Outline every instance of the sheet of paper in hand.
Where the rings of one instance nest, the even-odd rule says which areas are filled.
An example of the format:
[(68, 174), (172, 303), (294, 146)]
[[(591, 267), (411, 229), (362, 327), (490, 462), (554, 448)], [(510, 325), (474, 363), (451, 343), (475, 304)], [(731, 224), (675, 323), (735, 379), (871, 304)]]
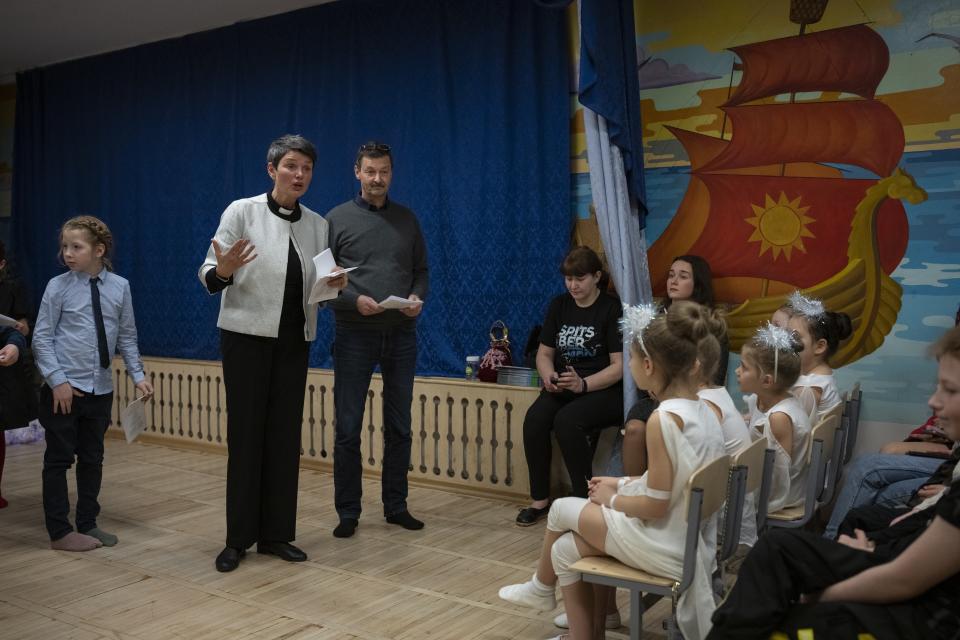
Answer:
[(146, 419), (145, 410), (146, 396), (142, 396), (129, 403), (123, 410), (120, 417), (121, 422), (125, 435), (127, 443), (133, 442), (146, 428)]
[(330, 249), (326, 249), (313, 258), (313, 262), (315, 267), (316, 279), (313, 285), (307, 302), (311, 304), (336, 298), (340, 291), (328, 284), (329, 279), (333, 278), (356, 269), (356, 266), (332, 271), (336, 266), (332, 253)]
[(377, 304), (386, 309), (401, 309), (412, 308), (424, 304), (419, 300), (413, 300), (392, 295)]

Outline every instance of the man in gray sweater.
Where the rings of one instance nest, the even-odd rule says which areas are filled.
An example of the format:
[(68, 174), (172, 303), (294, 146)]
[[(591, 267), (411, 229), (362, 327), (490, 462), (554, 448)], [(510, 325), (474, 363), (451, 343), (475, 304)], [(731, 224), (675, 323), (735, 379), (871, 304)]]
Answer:
[[(326, 216), (329, 227), (329, 245), (339, 266), (358, 268), (350, 274), (349, 286), (329, 305), (335, 312), (334, 372), (335, 434), (334, 463), (335, 505), (340, 521), (333, 534), (340, 538), (354, 535), (361, 511), (362, 479), (361, 432), (369, 385), (375, 368), (379, 364), (383, 380), (384, 453), (382, 463), (382, 499), (386, 521), (416, 531), (424, 526), (407, 509), (407, 475), (411, 450), (411, 409), (417, 352), (416, 324), (428, 289), (427, 249), (415, 213), (387, 198), (392, 176), (392, 158), (389, 145), (370, 141), (359, 148), (354, 169), (361, 188), (358, 196), (332, 209)], [(402, 309), (386, 309), (378, 304), (390, 296), (410, 299), (413, 303)]]

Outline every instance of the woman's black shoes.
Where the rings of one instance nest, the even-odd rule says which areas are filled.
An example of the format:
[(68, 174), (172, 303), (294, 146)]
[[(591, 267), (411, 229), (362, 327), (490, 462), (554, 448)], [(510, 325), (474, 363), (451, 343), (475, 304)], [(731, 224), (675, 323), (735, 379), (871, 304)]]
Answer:
[(216, 558), (215, 563), (216, 570), (220, 572), (229, 572), (234, 570), (238, 567), (240, 560), (245, 554), (244, 550), (229, 547), (225, 547)]
[(262, 541), (257, 543), (257, 553), (264, 554), (274, 555), (288, 562), (302, 562), (307, 560), (307, 554), (288, 542), (266, 542)]
[(516, 524), (519, 526), (530, 526), (547, 516), (550, 507), (548, 505), (542, 508), (528, 507), (521, 510), (516, 519)]

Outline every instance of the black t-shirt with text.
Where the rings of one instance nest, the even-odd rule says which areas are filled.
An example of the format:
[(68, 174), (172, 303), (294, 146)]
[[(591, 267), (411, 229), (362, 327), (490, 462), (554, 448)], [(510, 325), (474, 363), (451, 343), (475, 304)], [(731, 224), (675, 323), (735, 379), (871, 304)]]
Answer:
[(556, 297), (551, 303), (547, 312), (540, 338), (541, 344), (555, 349), (554, 366), (558, 373), (565, 371), (567, 365), (572, 366), (582, 378), (609, 367), (611, 353), (622, 353), (623, 345), (618, 323), (623, 311), (619, 300), (608, 294), (602, 292), (593, 304), (585, 308), (580, 308), (568, 293)]

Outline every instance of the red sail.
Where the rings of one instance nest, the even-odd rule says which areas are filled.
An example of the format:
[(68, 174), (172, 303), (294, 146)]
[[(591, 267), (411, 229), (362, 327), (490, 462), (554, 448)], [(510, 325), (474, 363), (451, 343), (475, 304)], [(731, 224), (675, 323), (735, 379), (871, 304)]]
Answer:
[[(725, 149), (729, 141), (687, 130), (665, 125), (665, 128), (673, 134), (681, 144), (686, 152), (690, 163), (692, 172), (697, 172)], [(805, 177), (834, 177), (839, 178), (843, 176), (841, 171), (831, 166), (813, 163), (794, 163), (784, 164), (778, 163), (762, 167), (753, 167), (725, 170), (721, 172), (726, 173), (736, 173), (756, 175), (781, 175)]]
[[(704, 257), (709, 263), (715, 278), (732, 277), (756, 277), (785, 282), (801, 288), (808, 287), (828, 279), (843, 269), (848, 263), (847, 247), (855, 208), (875, 181), (837, 179), (701, 174), (692, 179), (702, 180), (710, 194), (710, 213), (697, 239), (686, 252)], [(878, 251), (882, 268), (889, 274), (897, 266), (905, 253), (908, 234), (908, 225), (904, 209), (898, 200), (885, 200), (880, 207), (877, 218)]]
[(700, 168), (701, 173), (788, 162), (826, 162), (856, 165), (867, 169), (882, 177), (890, 175), (901, 157), (905, 143), (903, 127), (891, 109), (878, 101), (851, 100), (837, 102), (815, 103), (787, 103), (771, 105), (724, 107), (733, 125), (734, 136), (724, 150)]
[(730, 50), (739, 56), (743, 64), (743, 77), (727, 104), (736, 105), (766, 97), (794, 92), (825, 91), (848, 92), (871, 99), (890, 62), (888, 49), (882, 37), (865, 24), (846, 27), (734, 47)]

